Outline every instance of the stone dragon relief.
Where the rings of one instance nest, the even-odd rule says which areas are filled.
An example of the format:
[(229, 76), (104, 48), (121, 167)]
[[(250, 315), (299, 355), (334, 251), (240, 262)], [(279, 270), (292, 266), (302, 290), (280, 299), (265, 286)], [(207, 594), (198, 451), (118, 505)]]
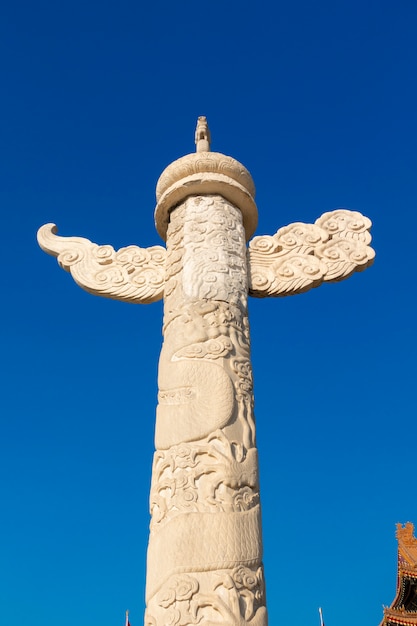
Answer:
[(247, 280), (245, 235), (240, 211), (219, 195), (190, 196), (172, 213), (167, 233), (167, 263), (164, 305), (164, 338), (159, 367), (159, 402), (157, 410), (154, 459), (150, 503), (152, 517), (148, 555), (147, 600), (146, 624), (264, 624), (266, 617), (263, 587), (258, 469), (253, 412), (252, 378), (247, 310)]
[(339, 209), (325, 214), (312, 225), (297, 223), (281, 229), (273, 236), (255, 237), (246, 245), (256, 228), (257, 216), (253, 183), (248, 171), (234, 159), (209, 151), (210, 137), (205, 119), (200, 117), (196, 133), (197, 152), (176, 161), (165, 170), (157, 185), (156, 229), (166, 241), (166, 249), (159, 246), (145, 249), (133, 245), (115, 252), (111, 246), (98, 246), (85, 239), (57, 237), (55, 227), (49, 223), (38, 231), (40, 247), (54, 255), (80, 286), (92, 293), (131, 302), (145, 303), (164, 298), (163, 344), (159, 364), (155, 443), (150, 500), (151, 521), (148, 551), (145, 626), (188, 626), (195, 623), (210, 626), (267, 626), (267, 617), (262, 560), (259, 484), (247, 300), (248, 294), (256, 297), (281, 296), (300, 293), (327, 281), (338, 281), (369, 266), (375, 256), (369, 245), (370, 221), (358, 213)]

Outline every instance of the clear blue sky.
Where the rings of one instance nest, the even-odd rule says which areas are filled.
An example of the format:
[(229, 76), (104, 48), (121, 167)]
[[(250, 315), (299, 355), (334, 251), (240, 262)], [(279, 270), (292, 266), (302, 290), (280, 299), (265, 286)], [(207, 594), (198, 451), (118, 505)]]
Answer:
[(319, 626), (318, 607), (322, 605), (326, 626), (377, 625), (395, 592), (396, 557), (395, 522), (417, 521), (416, 474), (416, 328), (415, 243), (417, 227), (416, 142), (417, 5), (414, 0), (335, 0), (171, 2), (19, 0), (5, 3), (0, 11), (1, 99), (2, 322), (1, 326), (2, 368), (0, 402), (0, 623), (40, 626), (123, 626), (125, 609), (130, 609), (132, 626), (142, 624), (150, 478), (156, 396), (156, 370), (161, 341), (162, 303), (140, 307), (96, 298), (84, 292), (36, 245), (36, 229), (45, 222), (56, 222), (62, 235), (80, 235), (102, 244), (150, 246), (160, 243), (153, 224), (155, 181), (170, 161), (194, 150), (193, 137), (197, 115), (208, 115), (214, 149), (234, 156), (247, 166), (256, 181), (260, 234), (270, 234), (291, 221), (313, 222), (321, 213), (341, 206), (361, 211), (374, 221), (375, 267), (336, 285), (326, 285), (296, 298), (250, 301), (258, 435), (261, 463), (266, 580), (271, 626)]

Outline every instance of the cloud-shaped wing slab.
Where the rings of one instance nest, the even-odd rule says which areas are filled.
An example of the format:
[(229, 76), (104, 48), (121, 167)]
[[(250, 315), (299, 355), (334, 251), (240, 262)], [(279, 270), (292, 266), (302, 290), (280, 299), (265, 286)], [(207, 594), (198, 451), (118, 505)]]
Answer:
[(63, 237), (56, 235), (57, 227), (53, 224), (46, 224), (39, 229), (37, 237), (40, 247), (47, 253), (56, 257), (60, 266), (71, 274), (76, 283), (82, 288), (92, 294), (133, 303), (149, 303), (162, 299), (164, 290), (166, 249), (160, 246), (141, 248), (134, 245), (122, 248), (116, 251), (109, 245), (99, 246), (85, 238), (77, 237)]
[(298, 294), (318, 286), (323, 282), (336, 282), (347, 278), (356, 271), (362, 271), (372, 265), (375, 255), (374, 250), (368, 245), (371, 241), (370, 229), (371, 221), (360, 213), (341, 209), (323, 214), (314, 224), (295, 223), (279, 229), (275, 235), (254, 237), (249, 244), (248, 255), (249, 293), (255, 297), (274, 297)]

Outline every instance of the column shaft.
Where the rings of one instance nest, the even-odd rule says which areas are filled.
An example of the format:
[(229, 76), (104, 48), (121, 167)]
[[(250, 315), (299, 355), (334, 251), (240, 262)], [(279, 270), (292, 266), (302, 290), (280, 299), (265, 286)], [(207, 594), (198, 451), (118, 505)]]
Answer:
[(159, 367), (159, 388), (150, 507), (152, 516), (148, 551), (146, 626), (209, 624), (267, 626), (264, 592), (257, 453), (255, 435), (249, 329), (247, 314), (247, 268), (245, 237), (240, 210), (219, 195), (189, 196), (171, 213), (167, 236), (167, 271), (164, 301), (164, 338)]

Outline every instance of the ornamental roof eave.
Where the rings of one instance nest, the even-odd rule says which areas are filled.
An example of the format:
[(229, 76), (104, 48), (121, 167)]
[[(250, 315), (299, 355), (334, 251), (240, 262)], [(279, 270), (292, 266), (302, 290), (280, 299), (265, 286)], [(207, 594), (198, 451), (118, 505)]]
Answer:
[(399, 557), (402, 557), (412, 568), (416, 568), (417, 572), (417, 540), (414, 536), (414, 526), (410, 521), (405, 524), (397, 524), (396, 536), (398, 541), (398, 549)]
[(396, 535), (398, 543), (397, 582), (397, 588), (395, 597), (389, 608), (384, 606), (384, 616), (379, 626), (389, 626), (393, 624), (401, 626), (417, 626), (417, 611), (408, 609), (402, 604), (404, 603), (413, 609), (416, 605), (415, 600), (415, 591), (416, 587), (415, 583), (411, 583), (412, 586), (414, 599), (409, 597), (410, 585), (409, 579), (417, 579), (417, 540), (414, 536), (414, 525), (408, 521), (406, 524), (397, 524), (397, 528)]
[(400, 578), (417, 578), (417, 565), (413, 566), (407, 564), (407, 566), (401, 565), (399, 565), (398, 570), (398, 574)]
[(397, 624), (403, 626), (413, 626), (417, 625), (417, 613), (407, 611), (404, 609), (394, 609), (390, 607), (384, 607), (384, 617), (380, 625), (381, 626), (385, 626), (390, 623)]

